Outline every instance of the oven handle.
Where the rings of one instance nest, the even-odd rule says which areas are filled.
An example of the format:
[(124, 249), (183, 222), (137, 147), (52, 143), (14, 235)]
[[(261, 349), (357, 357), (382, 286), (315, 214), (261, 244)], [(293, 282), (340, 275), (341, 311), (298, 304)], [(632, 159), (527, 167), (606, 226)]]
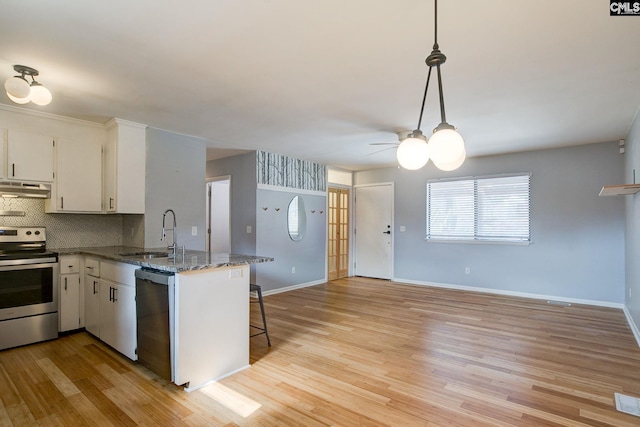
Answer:
[(57, 264), (57, 257), (53, 257), (41, 258), (25, 259), (5, 260), (0, 261), (0, 269), (5, 271), (9, 270), (14, 267), (19, 266), (29, 266), (26, 268), (31, 268), (48, 267), (52, 264)]

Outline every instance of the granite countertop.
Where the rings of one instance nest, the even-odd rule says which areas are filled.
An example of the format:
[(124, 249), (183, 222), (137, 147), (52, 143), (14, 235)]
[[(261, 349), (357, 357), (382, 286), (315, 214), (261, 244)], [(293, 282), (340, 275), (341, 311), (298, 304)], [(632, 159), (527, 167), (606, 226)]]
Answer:
[(168, 252), (166, 248), (144, 248), (125, 246), (111, 246), (109, 247), (88, 247), (49, 249), (61, 255), (90, 255), (118, 262), (126, 263), (154, 269), (179, 273), (181, 272), (240, 265), (270, 262), (275, 260), (271, 257), (221, 253), (208, 253), (203, 251), (185, 250), (184, 258), (180, 249), (175, 259), (167, 257), (156, 256), (148, 259), (136, 254), (141, 252), (164, 253)]

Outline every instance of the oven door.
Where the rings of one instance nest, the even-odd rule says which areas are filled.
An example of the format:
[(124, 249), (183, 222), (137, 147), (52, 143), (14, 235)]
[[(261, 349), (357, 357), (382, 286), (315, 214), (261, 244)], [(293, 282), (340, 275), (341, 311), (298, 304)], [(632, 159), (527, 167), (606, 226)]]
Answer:
[(9, 265), (5, 262), (0, 263), (0, 321), (48, 313), (58, 312), (58, 264), (54, 262), (45, 262), (41, 259), (31, 259), (29, 260), (17, 260), (12, 263), (16, 265)]

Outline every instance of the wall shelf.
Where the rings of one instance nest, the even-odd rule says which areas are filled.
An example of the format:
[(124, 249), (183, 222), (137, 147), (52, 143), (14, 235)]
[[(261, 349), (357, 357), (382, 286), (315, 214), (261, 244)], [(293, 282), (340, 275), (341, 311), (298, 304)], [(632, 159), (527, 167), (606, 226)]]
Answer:
[(600, 191), (599, 196), (609, 196), (630, 195), (634, 194), (640, 191), (640, 184), (627, 184), (625, 185), (609, 185), (603, 186), (602, 190)]

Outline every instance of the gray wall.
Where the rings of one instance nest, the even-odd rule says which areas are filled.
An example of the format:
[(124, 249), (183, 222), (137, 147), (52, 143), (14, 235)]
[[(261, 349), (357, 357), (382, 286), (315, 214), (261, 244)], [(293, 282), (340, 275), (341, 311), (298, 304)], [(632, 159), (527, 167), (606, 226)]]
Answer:
[[(583, 300), (619, 303), (624, 302), (624, 199), (612, 197), (607, 198), (597, 197), (602, 185), (621, 182), (623, 178), (623, 156), (619, 155), (617, 142), (468, 159), (458, 171), (441, 173), (430, 163), (419, 172), (393, 168), (354, 173), (355, 185), (395, 181), (395, 234), (394, 275), (397, 280), (465, 286), (508, 292), (541, 295)], [(533, 243), (527, 246), (488, 244), (430, 243), (425, 242), (425, 185), (428, 178), (476, 176), (515, 172), (531, 172), (531, 231)], [(399, 226), (406, 226), (406, 232), (399, 233)], [(465, 267), (470, 267), (471, 274), (465, 275)]]
[[(251, 272), (251, 282), (261, 285), (265, 291), (321, 281), (325, 280), (326, 234), (326, 196), (310, 195), (287, 191), (257, 190), (256, 152), (207, 162), (207, 178), (231, 175), (231, 248), (233, 253), (275, 257), (275, 262), (252, 265)], [(286, 213), (289, 201), (297, 194), (304, 198), (307, 215), (307, 234), (301, 242), (293, 242), (288, 236), (286, 225)], [(253, 231), (250, 235), (246, 231), (246, 226), (251, 226)], [(291, 273), (292, 266), (296, 268), (296, 273)], [(311, 210), (317, 211), (312, 215)]]
[[(626, 295), (626, 306), (636, 326), (640, 327), (640, 192), (632, 196), (621, 196), (626, 202)], [(640, 115), (637, 115), (626, 141), (626, 150), (625, 179), (622, 183), (633, 183), (633, 172), (635, 169), (636, 183), (640, 183)]]
[[(175, 211), (178, 227), (177, 234), (179, 246), (185, 245), (187, 249), (204, 250), (205, 246), (206, 218), (205, 172), (206, 156), (206, 140), (147, 127), (146, 138), (146, 182), (144, 236), (144, 247), (162, 247), (171, 241), (171, 234), (167, 233), (167, 241), (161, 242), (162, 215), (165, 210), (170, 208)], [(197, 236), (192, 236), (192, 226), (197, 226)], [(171, 219), (170, 213), (167, 218)]]
[[(207, 162), (206, 167), (206, 177), (210, 178), (231, 175), (230, 196), (231, 252), (238, 254), (255, 255), (256, 243), (256, 152), (249, 153)], [(247, 226), (251, 227), (252, 233), (247, 233)]]
[[(326, 248), (326, 196), (304, 194), (280, 191), (263, 190), (259, 189), (257, 193), (257, 206), (258, 210), (257, 223), (257, 239), (256, 254), (274, 257), (274, 262), (256, 265), (256, 283), (262, 286), (265, 291), (326, 280), (325, 266)], [(287, 229), (287, 209), (290, 201), (297, 194), (304, 200), (307, 222), (306, 232), (302, 240), (295, 242), (290, 239)], [(294, 266), (296, 273), (291, 273)]]

